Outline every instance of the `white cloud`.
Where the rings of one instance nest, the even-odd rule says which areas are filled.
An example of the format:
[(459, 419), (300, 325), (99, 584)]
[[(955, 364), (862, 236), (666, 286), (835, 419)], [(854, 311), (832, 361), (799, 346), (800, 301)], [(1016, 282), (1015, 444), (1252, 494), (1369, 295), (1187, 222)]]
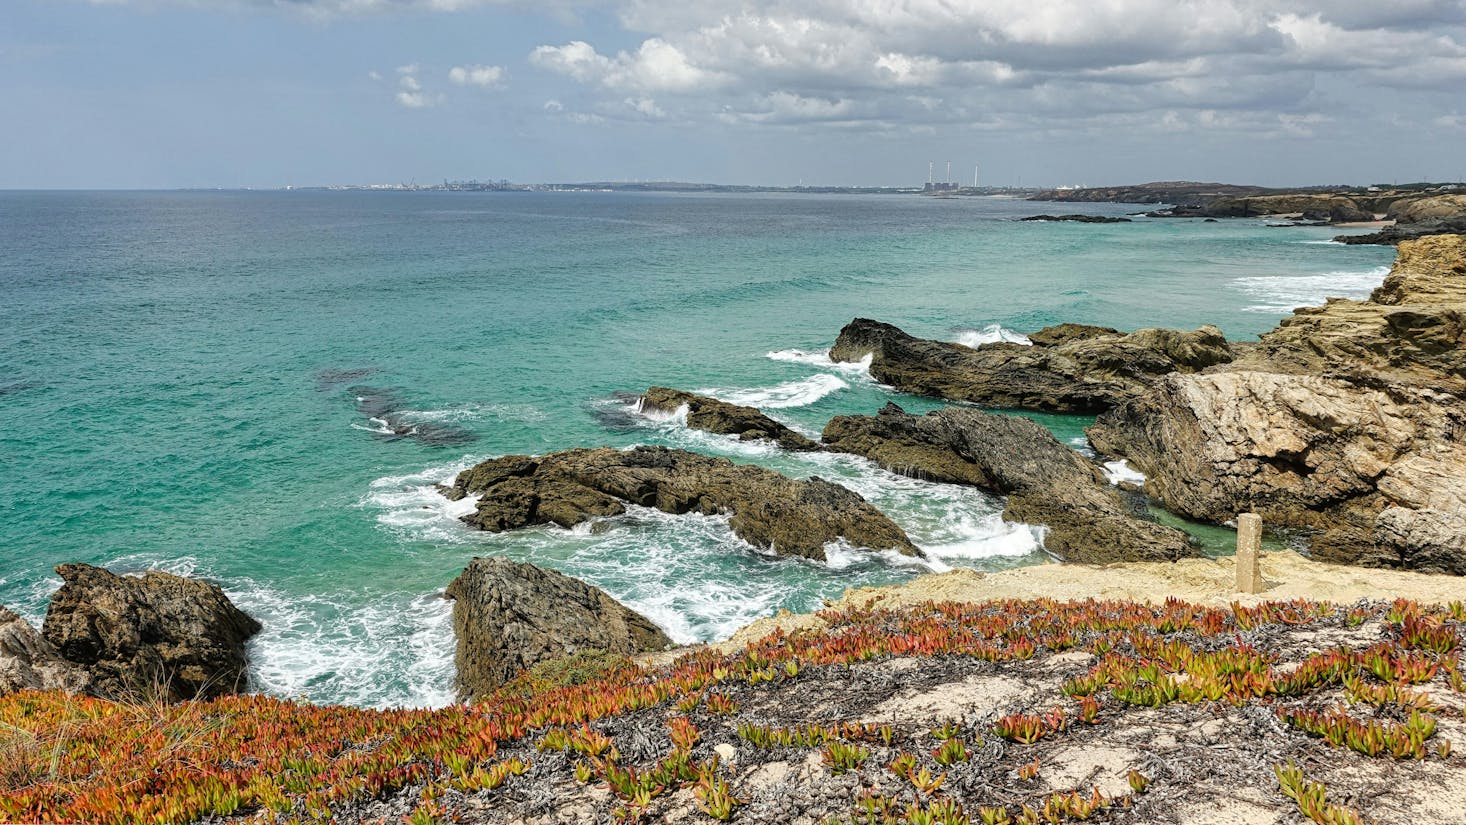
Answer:
[(634, 53), (620, 52), (614, 58), (601, 55), (589, 44), (583, 41), (573, 41), (562, 46), (539, 46), (530, 55), (531, 63), (541, 68), (569, 76), (579, 81), (598, 84), (611, 89), (648, 92), (664, 91), (685, 92), (721, 85), (728, 77), (721, 72), (705, 70), (694, 65), (682, 50), (659, 38), (649, 38)]
[(506, 70), (500, 66), (476, 65), (453, 66), (449, 71), (449, 80), (456, 85), (467, 86), (476, 86), (484, 88), (498, 88), (504, 85), (506, 77)]
[(1156, 129), (1254, 128), (1286, 136), (1305, 136), (1350, 103), (1318, 94), (1321, 78), (1338, 78), (1334, 86), (1386, 95), (1393, 89), (1448, 94), (1466, 81), (1466, 4), (1460, 0), (1398, 0), (1388, 5), (1360, 0), (1294, 0), (1285, 12), (1266, 0), (1032, 0), (1020, 5), (972, 0), (748, 0), (735, 7), (721, 0), (624, 0), (620, 18), (627, 29), (645, 33), (639, 47), (608, 53), (585, 40), (535, 48), (531, 64), (586, 85), (607, 105), (647, 97), (667, 119), (753, 124), (813, 123), (921, 128), (937, 124), (962, 124), (977, 128), (1022, 128), (1036, 116), (1067, 124), (1146, 114), (1143, 122)]
[(396, 103), (404, 108), (419, 109), (433, 107), (444, 101), (443, 95), (431, 93), (425, 89), (418, 78), (421, 68), (417, 63), (397, 67), (398, 81), (397, 90), (394, 96)]

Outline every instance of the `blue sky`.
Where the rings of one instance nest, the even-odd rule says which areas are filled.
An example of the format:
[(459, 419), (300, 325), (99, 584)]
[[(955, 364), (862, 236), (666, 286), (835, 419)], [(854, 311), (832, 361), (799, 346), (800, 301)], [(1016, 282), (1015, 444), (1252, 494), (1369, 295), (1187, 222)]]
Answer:
[(1466, 172), (1466, 0), (1313, 0), (1288, 4), (1255, 0), (1032, 0), (1002, 3), (955, 0), (611, 0), (4, 0), (0, 15), (0, 188), (268, 186), (501, 178), (522, 181), (670, 179), (764, 184), (901, 185), (922, 181), (930, 159), (967, 181), (980, 161), (984, 183), (1095, 185), (1175, 178), (1287, 184), (1462, 178)]

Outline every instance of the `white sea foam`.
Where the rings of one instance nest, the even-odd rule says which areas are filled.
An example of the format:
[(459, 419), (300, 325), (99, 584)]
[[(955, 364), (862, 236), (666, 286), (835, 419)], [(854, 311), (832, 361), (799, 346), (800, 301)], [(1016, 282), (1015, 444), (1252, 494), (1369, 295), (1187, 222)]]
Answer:
[(970, 564), (988, 558), (1021, 556), (1039, 552), (1043, 541), (1040, 532), (1027, 525), (1006, 522), (1001, 519), (1003, 504), (999, 498), (970, 486), (929, 482), (889, 472), (870, 461), (856, 456), (830, 453), (805, 453), (790, 457), (814, 467), (818, 475), (856, 491), (902, 526), (916, 545), (923, 548), (935, 563)]
[(1298, 307), (1322, 304), (1329, 297), (1365, 299), (1373, 289), (1379, 286), (1389, 271), (1389, 267), (1382, 266), (1367, 272), (1336, 271), (1317, 275), (1287, 276), (1255, 276), (1235, 279), (1233, 283), (1246, 294), (1261, 299), (1262, 303), (1244, 307), (1244, 311), (1267, 312), (1288, 312)]
[(811, 352), (795, 349), (766, 352), (765, 357), (776, 361), (805, 364), (822, 369), (835, 371), (845, 375), (864, 380), (870, 380), (869, 369), (873, 357), (870, 353), (857, 362), (838, 362), (831, 359), (827, 351)]
[(1026, 345), (1030, 345), (1031, 341), (1026, 335), (1003, 327), (997, 324), (991, 324), (979, 329), (967, 329), (959, 330), (955, 342), (971, 348), (976, 348), (985, 344), (1004, 342)]
[(687, 427), (687, 418), (690, 412), (689, 405), (683, 404), (672, 410), (647, 405), (644, 398), (638, 398), (630, 404), (634, 412), (654, 424), (669, 424), (683, 427)]
[[(110, 559), (103, 566), (124, 573), (159, 570), (177, 575), (200, 577), (218, 583), (235, 605), (262, 623), (262, 630), (247, 643), (251, 687), (270, 695), (368, 707), (439, 707), (454, 701), (454, 640), (451, 621), (451, 604), (436, 594), (344, 592), (295, 596), (246, 576), (217, 576), (193, 556), (162, 558), (143, 552)], [(61, 582), (52, 579), (39, 583), (49, 595)]]
[(1329, 239), (1331, 240), (1305, 240), (1297, 241), (1296, 243), (1308, 245), (1347, 245), (1342, 242)]
[(427, 468), (415, 473), (382, 477), (371, 482), (368, 492), (359, 502), (359, 506), (377, 510), (377, 523), (419, 539), (461, 543), (475, 540), (476, 535), (458, 520), (473, 511), (478, 499), (472, 495), (456, 501), (449, 500), (436, 489), (438, 485), (451, 484), (457, 474), (481, 460), (469, 456), (456, 461)]
[(785, 382), (771, 387), (743, 389), (706, 389), (698, 392), (730, 403), (765, 409), (780, 409), (801, 407), (813, 404), (831, 394), (848, 388), (849, 384), (836, 375), (818, 374), (807, 378)]
[(271, 695), (369, 707), (440, 707), (454, 702), (454, 639), (451, 621), (451, 603), (436, 594), (361, 597), (360, 593), (292, 597), (247, 580), (233, 581), (230, 596), (241, 609), (260, 620), (264, 628), (250, 643), (251, 683)]
[(471, 404), (459, 407), (431, 410), (400, 410), (394, 415), (403, 420), (413, 422), (451, 423), (487, 418), (533, 424), (544, 422), (548, 417), (544, 411), (530, 404)]
[(382, 435), (396, 435), (397, 433), (386, 420), (375, 417), (367, 419), (371, 426), (353, 423), (350, 426), (355, 429)]
[(1145, 483), (1146, 475), (1130, 467), (1124, 458), (1103, 463), (1103, 468), (1106, 475), (1111, 484), (1115, 485), (1126, 482), (1139, 485)]

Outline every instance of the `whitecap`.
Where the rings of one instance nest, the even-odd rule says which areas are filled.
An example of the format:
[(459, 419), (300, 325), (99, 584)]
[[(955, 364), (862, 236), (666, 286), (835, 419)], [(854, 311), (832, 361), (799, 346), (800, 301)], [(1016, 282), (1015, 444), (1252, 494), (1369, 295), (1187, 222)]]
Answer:
[(834, 361), (829, 356), (828, 351), (810, 352), (798, 349), (785, 349), (783, 350), (767, 352), (764, 357), (776, 361), (805, 364), (822, 369), (836, 371), (846, 375), (864, 380), (870, 380), (869, 370), (874, 354), (868, 354), (857, 362)]
[(243, 610), (261, 621), (264, 629), (249, 642), (251, 685), (274, 696), (365, 707), (441, 707), (454, 702), (454, 643), (451, 602), (435, 594), (396, 594), (363, 596), (358, 594), (291, 596), (244, 578), (233, 583), (231, 598)]
[(1255, 276), (1236, 279), (1232, 282), (1243, 292), (1265, 302), (1244, 307), (1243, 311), (1262, 312), (1289, 312), (1298, 307), (1320, 305), (1329, 297), (1365, 299), (1374, 288), (1378, 287), (1389, 272), (1389, 266), (1381, 266), (1367, 272), (1336, 271), (1315, 275), (1273, 276)]
[(831, 394), (848, 388), (849, 384), (838, 376), (827, 374), (818, 374), (804, 379), (789, 381), (770, 387), (742, 389), (706, 389), (699, 392), (729, 403), (767, 409), (781, 409), (807, 406), (815, 403)]
[(1340, 241), (1329, 239), (1331, 240), (1306, 240), (1296, 241), (1296, 243), (1308, 245), (1338, 245), (1340, 246), (1347, 245)]
[(467, 496), (454, 502), (438, 492), (438, 485), (451, 485), (458, 474), (482, 459), (465, 457), (453, 462), (433, 466), (414, 473), (382, 477), (371, 482), (367, 494), (358, 502), (358, 506), (377, 510), (376, 522), (416, 539), (460, 543), (477, 540), (477, 534), (462, 524), (460, 519), (473, 512), (478, 500), (477, 496)]
[(955, 342), (974, 349), (982, 345), (999, 342), (1014, 343), (1024, 345), (1031, 345), (1031, 341), (1026, 335), (1003, 327), (997, 324), (991, 324), (979, 329), (959, 329)]
[(1106, 462), (1102, 465), (1106, 476), (1112, 485), (1117, 485), (1121, 483), (1129, 483), (1139, 485), (1145, 483), (1147, 476), (1129, 466), (1126, 460), (1119, 459)]

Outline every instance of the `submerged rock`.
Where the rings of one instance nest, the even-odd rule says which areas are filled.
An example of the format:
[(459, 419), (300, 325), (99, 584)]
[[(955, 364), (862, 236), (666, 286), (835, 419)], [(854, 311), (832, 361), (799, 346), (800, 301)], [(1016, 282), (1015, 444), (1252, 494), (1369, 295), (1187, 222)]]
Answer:
[(59, 653), (40, 633), (21, 617), (7, 608), (0, 607), (0, 696), (21, 690), (61, 690), (72, 694), (84, 691), (89, 682), (87, 673), (63, 659)]
[(1088, 433), (1097, 450), (1124, 457), (1148, 476), (1145, 490), (1182, 515), (1221, 523), (1248, 509), (1260, 513), (1270, 525), (1317, 531), (1311, 545), (1315, 556), (1326, 560), (1466, 574), (1466, 373), (1466, 236), (1440, 236), (1403, 243), (1391, 274), (1366, 302), (1337, 299), (1287, 318), (1228, 370), (1204, 375), (1171, 375), (1151, 393), (1101, 416)]
[(1022, 222), (1070, 222), (1093, 223), (1128, 223), (1132, 222), (1130, 218), (1079, 214), (1052, 215), (1042, 214), (1018, 219)]
[(138, 576), (123, 576), (86, 564), (63, 564), (55, 568), (65, 584), (52, 596), (43, 628), (44, 637), (66, 660), (90, 672), (90, 692), (107, 697), (157, 697), (178, 700), (209, 697), (242, 691), (246, 681), (245, 641), (262, 628), (258, 622), (235, 607), (217, 585), (153, 570)]
[(871, 376), (906, 392), (994, 406), (1069, 413), (1095, 413), (1147, 392), (1157, 379), (1174, 371), (1193, 372), (1232, 360), (1234, 354), (1219, 329), (1209, 325), (1190, 332), (1146, 328), (1126, 335), (1107, 328), (1068, 324), (1041, 330), (1030, 337), (1032, 346), (1004, 342), (985, 344), (974, 349), (960, 344), (915, 338), (895, 326), (859, 317), (842, 329), (829, 357), (836, 361), (857, 362), (869, 356)]
[(535, 664), (593, 650), (625, 655), (665, 649), (673, 643), (652, 621), (616, 601), (601, 590), (558, 572), (500, 558), (474, 558), (463, 572), (447, 587), (445, 595), (453, 601), (453, 622), (457, 641), (455, 657), (460, 698), (469, 699), (485, 695)]
[(888, 404), (875, 416), (839, 416), (829, 422), (822, 437), (829, 448), (865, 456), (891, 471), (931, 481), (971, 485), (1009, 496), (1004, 519), (1046, 526), (1045, 548), (1066, 561), (1096, 563), (1136, 560), (1171, 560), (1195, 554), (1183, 532), (1139, 518), (1094, 464), (1061, 443), (1044, 427), (1026, 418), (1000, 415), (967, 408), (946, 408), (920, 416), (907, 413), (895, 404)]
[(852, 490), (816, 477), (795, 481), (770, 470), (680, 450), (644, 446), (625, 451), (607, 448), (565, 450), (538, 457), (512, 456), (486, 461), (460, 473), (444, 494), (453, 499), (478, 494), (477, 510), (462, 519), (472, 526), (495, 532), (551, 522), (566, 528), (596, 517), (621, 514), (627, 503), (651, 507), (670, 513), (728, 514), (731, 529), (748, 544), (776, 553), (825, 560), (825, 545), (842, 539), (853, 546), (879, 550), (894, 549), (905, 555), (922, 556), (901, 528)]
[(712, 398), (665, 387), (652, 387), (641, 397), (642, 411), (657, 411), (670, 416), (683, 407), (687, 408), (687, 425), (692, 428), (718, 434), (735, 435), (742, 441), (766, 440), (792, 451), (811, 451), (820, 449), (818, 444), (768, 416), (754, 407), (738, 405)]

